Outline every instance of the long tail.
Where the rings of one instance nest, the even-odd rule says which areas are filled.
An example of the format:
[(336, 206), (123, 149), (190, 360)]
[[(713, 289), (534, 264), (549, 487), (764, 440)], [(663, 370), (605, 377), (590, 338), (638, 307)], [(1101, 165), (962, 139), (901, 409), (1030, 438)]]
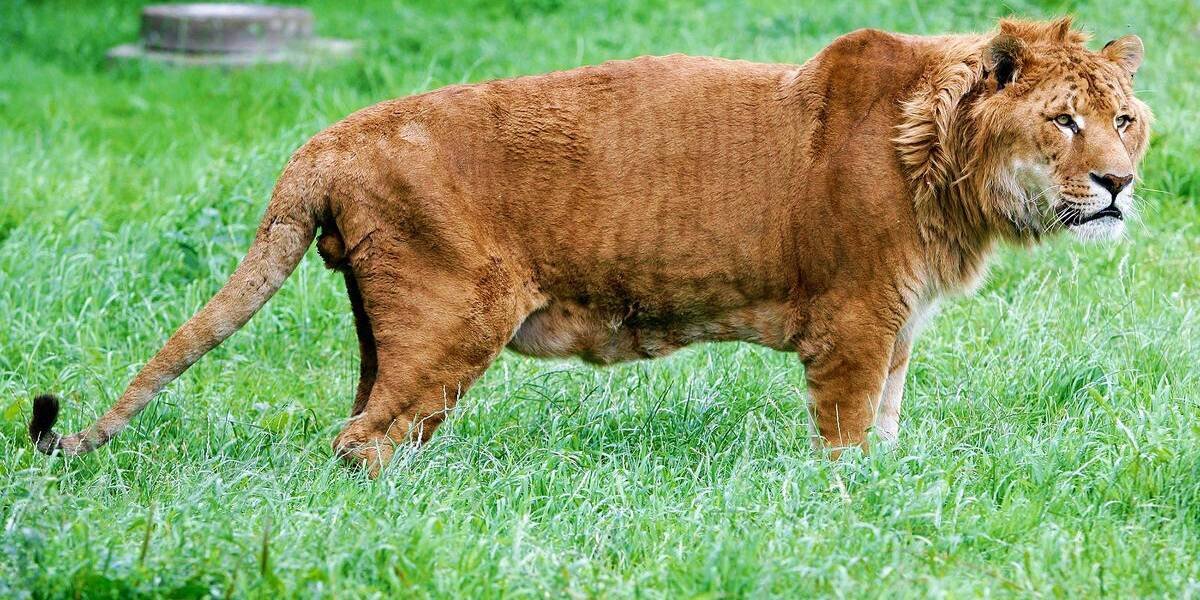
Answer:
[(81, 432), (62, 437), (52, 430), (59, 411), (59, 400), (53, 396), (45, 395), (35, 398), (29, 432), (38, 450), (49, 455), (57, 451), (71, 456), (86, 453), (106, 443), (127, 425), (165, 386), (178, 377), (206, 353), (221, 343), (246, 323), (279, 289), (300, 261), (314, 238), (318, 223), (326, 212), (326, 193), (308, 178), (312, 171), (300, 168), (294, 158), (279, 180), (255, 238), (246, 255), (227, 282), (207, 304), (171, 336), (164, 346), (139, 372), (116, 403), (96, 422)]

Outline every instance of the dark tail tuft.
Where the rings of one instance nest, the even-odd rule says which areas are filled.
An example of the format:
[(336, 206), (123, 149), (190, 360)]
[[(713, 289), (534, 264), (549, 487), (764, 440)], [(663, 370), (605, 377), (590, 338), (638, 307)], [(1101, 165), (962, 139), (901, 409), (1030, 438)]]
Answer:
[(58, 447), (59, 436), (53, 432), (52, 428), (57, 420), (60, 406), (60, 402), (57, 397), (49, 394), (36, 396), (33, 401), (32, 416), (29, 426), (29, 431), (31, 438), (39, 451), (45, 454), (52, 454)]

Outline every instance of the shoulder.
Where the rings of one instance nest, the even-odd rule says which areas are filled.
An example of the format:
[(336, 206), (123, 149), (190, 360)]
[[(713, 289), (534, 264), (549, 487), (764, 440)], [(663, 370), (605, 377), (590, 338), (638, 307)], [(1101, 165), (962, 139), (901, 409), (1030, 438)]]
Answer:
[(893, 33), (875, 29), (859, 29), (836, 38), (817, 55), (814, 60), (840, 66), (851, 66), (864, 63), (874, 64), (883, 63), (903, 66), (904, 62), (910, 61), (927, 48), (932, 38)]

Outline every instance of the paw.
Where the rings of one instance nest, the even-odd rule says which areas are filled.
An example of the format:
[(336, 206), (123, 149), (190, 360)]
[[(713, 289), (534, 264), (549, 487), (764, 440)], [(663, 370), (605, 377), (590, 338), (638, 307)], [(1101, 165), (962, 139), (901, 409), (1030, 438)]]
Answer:
[(349, 466), (365, 471), (371, 479), (376, 478), (391, 459), (394, 452), (394, 442), (385, 435), (366, 436), (347, 430), (337, 436), (333, 442), (334, 454)]
[(890, 418), (886, 415), (881, 415), (874, 426), (873, 431), (884, 444), (889, 446), (894, 444), (898, 441), (899, 427), (898, 419)]

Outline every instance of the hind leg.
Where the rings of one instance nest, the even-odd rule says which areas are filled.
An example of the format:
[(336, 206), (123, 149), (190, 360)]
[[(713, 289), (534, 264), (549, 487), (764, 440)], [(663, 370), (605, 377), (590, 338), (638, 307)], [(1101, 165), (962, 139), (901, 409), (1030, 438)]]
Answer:
[(353, 417), (361, 413), (365, 407), (376, 379), (378, 367), (376, 345), (376, 341), (370, 324), (370, 320), (364, 308), (360, 289), (353, 273), (348, 268), (344, 273), (347, 290), (354, 317), (356, 334), (358, 339), (360, 352), (360, 375), (356, 390), (355, 400), (349, 416)]
[(375, 343), (377, 370), (363, 409), (353, 417), (334, 441), (335, 452), (347, 461), (365, 467), (373, 477), (390, 459), (396, 444), (425, 442), (448, 412), (509, 341), (516, 327), (534, 306), (523, 290), (519, 279), (497, 259), (478, 260), (473, 266), (449, 269), (424, 265), (415, 257), (377, 261), (356, 270), (363, 308)]
[(375, 340), (370, 324), (370, 320), (363, 305), (362, 295), (349, 260), (349, 255), (340, 232), (334, 223), (328, 222), (322, 225), (323, 231), (317, 243), (318, 252), (324, 261), (327, 268), (343, 274), (355, 322), (355, 328), (360, 350), (360, 375), (356, 389), (355, 400), (350, 413), (352, 417), (360, 413), (364, 408), (376, 378), (377, 370), (377, 357)]

